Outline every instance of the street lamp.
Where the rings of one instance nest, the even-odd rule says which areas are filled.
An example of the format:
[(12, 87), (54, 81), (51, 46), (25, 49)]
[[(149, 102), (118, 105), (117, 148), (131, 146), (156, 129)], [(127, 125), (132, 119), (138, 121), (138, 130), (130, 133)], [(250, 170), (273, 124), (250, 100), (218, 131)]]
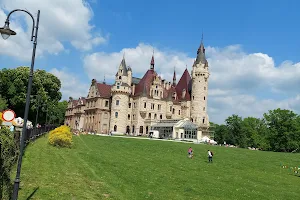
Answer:
[(16, 32), (15, 32), (9, 28), (9, 18), (12, 13), (19, 11), (27, 13), (32, 18), (33, 24), (32, 30), (31, 41), (33, 41), (33, 47), (31, 65), (28, 84), (25, 109), (24, 119), (21, 138), (20, 147), (20, 152), (18, 160), (16, 176), (14, 183), (13, 193), (12, 198), (13, 200), (17, 200), (20, 181), (20, 175), (21, 169), (22, 159), (24, 148), (24, 141), (27, 128), (27, 124), (29, 108), (30, 104), (30, 97), (32, 85), (34, 66), (36, 50), (37, 43), (38, 29), (39, 24), (40, 10), (38, 10), (37, 17), (37, 21), (35, 24), (35, 19), (31, 13), (25, 10), (19, 9), (15, 9), (9, 13), (5, 22), (4, 28), (0, 28), (0, 32), (2, 36), (5, 40), (9, 38), (12, 35), (16, 35)]

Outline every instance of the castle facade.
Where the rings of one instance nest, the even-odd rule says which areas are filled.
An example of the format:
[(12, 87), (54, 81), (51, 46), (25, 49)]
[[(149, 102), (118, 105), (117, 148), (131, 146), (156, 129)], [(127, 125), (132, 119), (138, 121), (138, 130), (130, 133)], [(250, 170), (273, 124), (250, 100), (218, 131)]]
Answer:
[(116, 73), (114, 84), (110, 85), (103, 82), (101, 83), (94, 79), (92, 80), (87, 97), (81, 97), (76, 100), (70, 97), (65, 116), (65, 124), (74, 129), (106, 134), (111, 132), (125, 133), (135, 135), (143, 135), (148, 134), (152, 123), (170, 119), (189, 119), (201, 129), (207, 129), (209, 126), (209, 118), (207, 112), (208, 80), (209, 78), (209, 66), (205, 56), (205, 49), (202, 41), (197, 52), (197, 57), (193, 64), (191, 74), (186, 68), (178, 82), (176, 80), (175, 70), (172, 83), (165, 80), (160, 77), (155, 70), (155, 60), (153, 54), (149, 68), (142, 78), (137, 78), (132, 76), (132, 67), (127, 67), (124, 56)]

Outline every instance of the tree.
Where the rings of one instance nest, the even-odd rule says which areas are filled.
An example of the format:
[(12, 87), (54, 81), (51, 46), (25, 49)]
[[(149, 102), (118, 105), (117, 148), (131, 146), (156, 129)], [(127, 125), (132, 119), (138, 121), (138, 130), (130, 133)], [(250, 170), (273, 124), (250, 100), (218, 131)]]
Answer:
[(65, 116), (65, 114), (68, 103), (67, 101), (63, 101), (55, 104), (52, 104), (49, 108), (49, 122), (53, 124), (62, 125), (63, 125)]
[(279, 109), (271, 110), (269, 112), (264, 114), (264, 117), (268, 127), (270, 131), (269, 138), (271, 148), (275, 151), (287, 151), (289, 152), (299, 148), (300, 144), (300, 117), (292, 111), (278, 108)]
[(237, 145), (243, 148), (247, 146), (247, 140), (246, 135), (242, 130), (242, 118), (237, 115), (232, 115), (225, 120), (228, 131), (228, 134), (225, 139), (226, 139), (227, 142), (231, 144)]
[(222, 124), (221, 125), (215, 124), (216, 128), (215, 129), (215, 136), (214, 138), (217, 143), (222, 144), (223, 144), (225, 140), (226, 143), (230, 143), (231, 139), (228, 138), (229, 132), (227, 126)]
[(244, 132), (246, 136), (247, 140), (247, 146), (252, 147), (268, 150), (270, 148), (268, 138), (269, 134), (267, 126), (264, 120), (252, 117), (248, 117), (243, 119), (242, 128), (242, 132)]
[[(5, 69), (5, 68), (0, 71), (0, 94), (2, 94), (2, 97), (7, 100), (7, 106), (16, 112), (17, 116), (23, 117), (24, 115), (26, 99), (28, 80), (30, 70), (29, 67), (19, 67), (14, 69)], [(29, 115), (29, 120), (34, 121), (35, 119), (37, 108), (45, 107), (44, 103), (45, 104), (56, 104), (61, 98), (61, 92), (59, 91), (61, 87), (61, 83), (59, 79), (54, 75), (43, 70), (36, 70), (34, 73), (32, 89), (31, 96), (31, 101)], [(39, 121), (45, 121), (46, 115), (45, 113), (40, 113)]]
[(7, 101), (3, 98), (2, 98), (0, 94), (0, 112), (6, 109), (7, 107)]

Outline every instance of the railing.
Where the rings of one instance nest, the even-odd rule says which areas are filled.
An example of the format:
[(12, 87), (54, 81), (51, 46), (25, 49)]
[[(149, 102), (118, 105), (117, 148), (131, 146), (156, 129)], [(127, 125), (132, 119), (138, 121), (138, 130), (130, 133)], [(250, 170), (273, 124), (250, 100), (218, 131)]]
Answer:
[(39, 137), (46, 134), (47, 133), (52, 130), (56, 128), (58, 126), (54, 125), (46, 125), (38, 128), (34, 127), (36, 128), (27, 129), (26, 131), (24, 141), (26, 146), (29, 142), (31, 142), (35, 140)]

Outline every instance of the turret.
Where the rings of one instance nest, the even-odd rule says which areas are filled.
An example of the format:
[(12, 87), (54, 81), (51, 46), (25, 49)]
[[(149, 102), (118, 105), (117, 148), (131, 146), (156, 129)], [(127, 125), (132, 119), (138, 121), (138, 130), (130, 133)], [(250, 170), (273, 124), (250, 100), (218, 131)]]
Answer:
[(115, 83), (112, 87), (111, 89), (112, 97), (111, 110), (110, 127), (111, 131), (115, 132), (124, 133), (126, 132), (127, 120), (129, 97), (129, 96), (131, 92), (131, 86), (127, 83), (131, 82), (131, 70), (132, 69), (128, 70), (126, 64), (124, 56), (119, 66), (118, 71), (116, 74), (116, 78)]
[(192, 85), (191, 106), (191, 115), (190, 117), (193, 122), (199, 126), (209, 126), (209, 120), (207, 112), (207, 107), (208, 85), (208, 77), (209, 79), (208, 63), (205, 56), (205, 50), (203, 42), (203, 38), (202, 38), (200, 46), (198, 49), (197, 53), (197, 57), (195, 61), (194, 62), (192, 69)]

